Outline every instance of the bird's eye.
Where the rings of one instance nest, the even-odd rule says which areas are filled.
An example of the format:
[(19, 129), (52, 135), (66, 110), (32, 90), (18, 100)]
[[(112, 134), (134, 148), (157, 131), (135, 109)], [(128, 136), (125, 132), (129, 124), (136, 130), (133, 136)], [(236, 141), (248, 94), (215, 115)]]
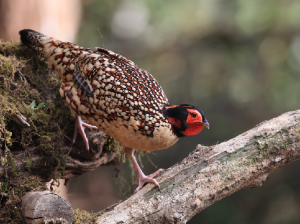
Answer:
[(194, 117), (198, 116), (194, 113), (190, 113), (192, 117), (196, 118)]

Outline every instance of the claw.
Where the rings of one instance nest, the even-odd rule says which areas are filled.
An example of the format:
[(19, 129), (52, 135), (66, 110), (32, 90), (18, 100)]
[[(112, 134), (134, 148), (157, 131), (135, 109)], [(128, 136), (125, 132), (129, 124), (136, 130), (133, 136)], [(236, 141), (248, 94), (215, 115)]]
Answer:
[(88, 140), (84, 131), (84, 129), (85, 127), (93, 129), (97, 129), (98, 131), (98, 127), (90, 125), (84, 122), (83, 123), (81, 119), (77, 114), (75, 117), (75, 125), (73, 139), (73, 144), (75, 143), (77, 136), (78, 132), (81, 135), (84, 141), (86, 148), (86, 150), (89, 150), (89, 145)]
[(134, 184), (139, 186), (135, 189), (134, 193), (135, 193), (141, 189), (144, 185), (146, 183), (151, 182), (149, 183), (154, 183), (157, 188), (161, 191), (161, 189), (159, 183), (152, 177), (154, 177), (159, 174), (159, 173), (163, 171), (163, 169), (160, 169), (158, 170), (152, 174), (151, 174), (147, 176), (144, 175), (144, 173), (140, 174), (139, 173), (135, 182), (136, 183)]
[(157, 176), (159, 173), (163, 171), (163, 169), (160, 169), (153, 173), (147, 176), (145, 175), (139, 166), (133, 154), (133, 153), (128, 155), (132, 161), (133, 167), (137, 172), (137, 178), (135, 182), (135, 185), (138, 185), (134, 192), (135, 193), (141, 189), (144, 185), (144, 184), (149, 182), (154, 184), (161, 191), (160, 186), (156, 180), (153, 177)]

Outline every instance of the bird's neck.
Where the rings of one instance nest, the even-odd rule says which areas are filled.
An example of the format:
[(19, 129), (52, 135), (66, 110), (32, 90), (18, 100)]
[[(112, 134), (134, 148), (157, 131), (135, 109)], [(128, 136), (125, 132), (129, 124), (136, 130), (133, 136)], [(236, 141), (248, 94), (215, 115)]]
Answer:
[(172, 130), (174, 135), (175, 135), (179, 138), (184, 137), (185, 135), (181, 133), (182, 129), (183, 128), (181, 127), (186, 125), (184, 121), (184, 120), (177, 118), (173, 112), (172, 111), (172, 110), (167, 109), (166, 106), (169, 108), (173, 106), (166, 105), (163, 109), (163, 114), (166, 119), (171, 125)]

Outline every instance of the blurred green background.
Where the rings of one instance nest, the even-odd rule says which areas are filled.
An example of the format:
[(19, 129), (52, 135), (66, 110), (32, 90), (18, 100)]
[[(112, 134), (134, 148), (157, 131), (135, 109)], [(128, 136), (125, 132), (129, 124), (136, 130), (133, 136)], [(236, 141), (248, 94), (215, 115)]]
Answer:
[[(197, 106), (203, 110), (210, 124), (210, 130), (205, 129), (197, 136), (182, 139), (175, 145), (168, 149), (149, 155), (151, 159), (158, 167), (167, 168), (180, 161), (196, 148), (196, 144), (213, 145), (232, 138), (252, 128), (257, 124), (285, 112), (299, 108), (300, 84), (300, 1), (286, 0), (261, 1), (257, 0), (197, 0), (181, 1), (141, 0), (106, 1), (86, 0), (82, 2), (83, 11), (81, 24), (76, 43), (88, 48), (104, 47), (122, 55), (135, 62), (142, 68), (150, 72), (160, 83), (168, 97), (170, 104), (190, 103)], [(251, 190), (242, 190), (229, 197), (217, 202), (194, 217), (189, 223), (204, 223), (208, 224), (219, 223), (262, 223), (267, 224), (300, 223), (300, 160), (273, 173), (262, 187)], [(121, 168), (121, 177), (115, 178), (115, 169), (108, 167), (100, 167), (93, 173), (88, 173), (78, 178), (71, 179), (68, 185), (72, 204), (82, 209), (99, 211), (133, 192), (130, 166), (126, 162)], [(142, 158), (145, 174), (151, 173), (156, 170), (147, 157)], [(119, 193), (121, 185), (123, 193)]]

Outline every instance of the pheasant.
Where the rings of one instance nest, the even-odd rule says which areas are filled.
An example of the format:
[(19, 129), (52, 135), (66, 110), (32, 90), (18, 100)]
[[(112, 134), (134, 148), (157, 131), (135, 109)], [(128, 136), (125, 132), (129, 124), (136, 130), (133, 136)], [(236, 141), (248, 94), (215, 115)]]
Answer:
[[(135, 149), (146, 151), (152, 151), (165, 149), (173, 145), (180, 137), (196, 135), (205, 127), (209, 128), (209, 124), (202, 110), (189, 104), (169, 105), (167, 97), (156, 79), (148, 72), (142, 69), (133, 62), (122, 56), (104, 48), (88, 49), (69, 42), (63, 42), (29, 29), (19, 31), (22, 43), (36, 51), (47, 60), (50, 67), (62, 81), (60, 89), (60, 94), (68, 106), (75, 114), (75, 126), (73, 144), (78, 133), (82, 136), (87, 150), (89, 150), (89, 144), (84, 131), (84, 127), (95, 129), (99, 129), (118, 140), (123, 146), (125, 152), (131, 160), (134, 168), (137, 172), (137, 187), (135, 192), (142, 188), (145, 183), (152, 182), (160, 189), (157, 181), (153, 178), (163, 170), (161, 169), (152, 174), (147, 176), (142, 172), (133, 154)], [(84, 122), (80, 119), (90, 122), (90, 124)]]

